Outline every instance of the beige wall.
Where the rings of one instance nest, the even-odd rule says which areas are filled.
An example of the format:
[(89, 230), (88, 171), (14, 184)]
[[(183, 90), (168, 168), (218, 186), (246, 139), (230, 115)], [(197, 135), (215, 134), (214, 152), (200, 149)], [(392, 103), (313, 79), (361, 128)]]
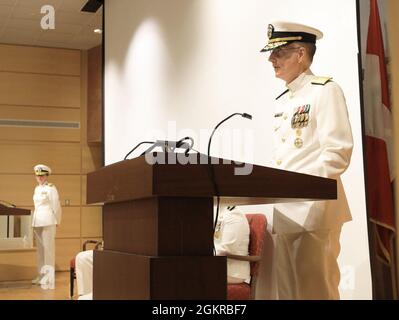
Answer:
[[(389, 34), (391, 65), (392, 89), (392, 110), (394, 121), (394, 145), (395, 147), (394, 152), (396, 173), (399, 166), (399, 126), (399, 40), (398, 36), (399, 30), (399, 22), (398, 18), (399, 12), (399, 1), (395, 0), (389, 0), (389, 14), (388, 18)], [(398, 204), (399, 194), (398, 178), (396, 175), (395, 201), (396, 199), (396, 226), (399, 226), (399, 202)], [(397, 235), (396, 238), (396, 256), (399, 257), (399, 243)], [(397, 279), (399, 279), (399, 264), (397, 260)], [(399, 287), (398, 283), (397, 287)]]
[(45, 163), (52, 168), (53, 174), (49, 179), (58, 189), (63, 209), (63, 220), (57, 230), (56, 249), (56, 270), (69, 270), (69, 260), (81, 250), (82, 242), (89, 238), (101, 238), (101, 208), (88, 206), (85, 199), (86, 181), (86, 174), (101, 166), (102, 149), (100, 145), (88, 145), (86, 132), (87, 106), (87, 53), (76, 50), (4, 45), (0, 45), (0, 120), (30, 120), (80, 123), (80, 128), (36, 127), (10, 126), (0, 125), (0, 194), (0, 198), (16, 204), (21, 207), (33, 208), (32, 198), (35, 181), (33, 174), (33, 166), (38, 163)]

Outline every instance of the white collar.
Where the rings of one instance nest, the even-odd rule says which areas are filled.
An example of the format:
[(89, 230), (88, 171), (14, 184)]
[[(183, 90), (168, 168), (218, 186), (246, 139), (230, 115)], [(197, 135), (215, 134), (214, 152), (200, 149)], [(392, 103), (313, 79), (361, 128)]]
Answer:
[(288, 84), (286, 86), (290, 91), (291, 92), (293, 93), (299, 90), (310, 81), (313, 77), (314, 76), (310, 69), (307, 69), (305, 72), (301, 73), (298, 77)]

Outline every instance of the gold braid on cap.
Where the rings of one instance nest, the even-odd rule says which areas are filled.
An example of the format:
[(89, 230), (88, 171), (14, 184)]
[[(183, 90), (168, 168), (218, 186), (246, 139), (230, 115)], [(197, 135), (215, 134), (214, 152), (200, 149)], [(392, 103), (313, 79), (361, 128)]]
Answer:
[(286, 37), (270, 39), (269, 42), (269, 43), (290, 41), (297, 41), (302, 40), (302, 36), (297, 36), (295, 37)]

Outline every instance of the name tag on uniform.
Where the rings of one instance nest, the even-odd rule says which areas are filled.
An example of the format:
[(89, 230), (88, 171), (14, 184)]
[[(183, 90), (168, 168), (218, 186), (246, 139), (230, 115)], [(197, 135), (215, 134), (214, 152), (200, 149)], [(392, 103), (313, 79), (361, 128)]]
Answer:
[(283, 115), (282, 111), (281, 113), (278, 113), (274, 115), (275, 118), (283, 116)]

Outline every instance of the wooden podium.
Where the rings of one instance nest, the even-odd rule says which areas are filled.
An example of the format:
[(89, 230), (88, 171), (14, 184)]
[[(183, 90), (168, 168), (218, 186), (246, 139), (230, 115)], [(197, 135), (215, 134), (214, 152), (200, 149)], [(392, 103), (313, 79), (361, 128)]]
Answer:
[(14, 206), (14, 205), (7, 202), (4, 202), (6, 204), (2, 204), (1, 202), (2, 202), (0, 199), (0, 212), (0, 216), (3, 215), (7, 216), (7, 239), (9, 236), (9, 217), (10, 215), (14, 216), (29, 215), (31, 214), (31, 210), (27, 209), (18, 208)]
[[(104, 250), (94, 252), (93, 299), (226, 299), (226, 257), (213, 257), (213, 216), (215, 191), (210, 172), (212, 166), (219, 193), (223, 201), (237, 205), (264, 204), (280, 202), (331, 199), (336, 199), (336, 181), (324, 178), (254, 165), (250, 175), (235, 175), (236, 164), (223, 159), (212, 158), (212, 164), (208, 165), (206, 156), (195, 154), (190, 156), (190, 164), (179, 164), (165, 156), (167, 164), (149, 164), (145, 156), (112, 164), (87, 175), (87, 204), (104, 203), (103, 212), (103, 228)], [(156, 158), (161, 159), (166, 154), (158, 153)]]
[(0, 215), (8, 215), (6, 216), (13, 215), (18, 215), (16, 216), (23, 215), (30, 215), (32, 210), (19, 208), (11, 205), (8, 206), (1, 203), (0, 204)]

